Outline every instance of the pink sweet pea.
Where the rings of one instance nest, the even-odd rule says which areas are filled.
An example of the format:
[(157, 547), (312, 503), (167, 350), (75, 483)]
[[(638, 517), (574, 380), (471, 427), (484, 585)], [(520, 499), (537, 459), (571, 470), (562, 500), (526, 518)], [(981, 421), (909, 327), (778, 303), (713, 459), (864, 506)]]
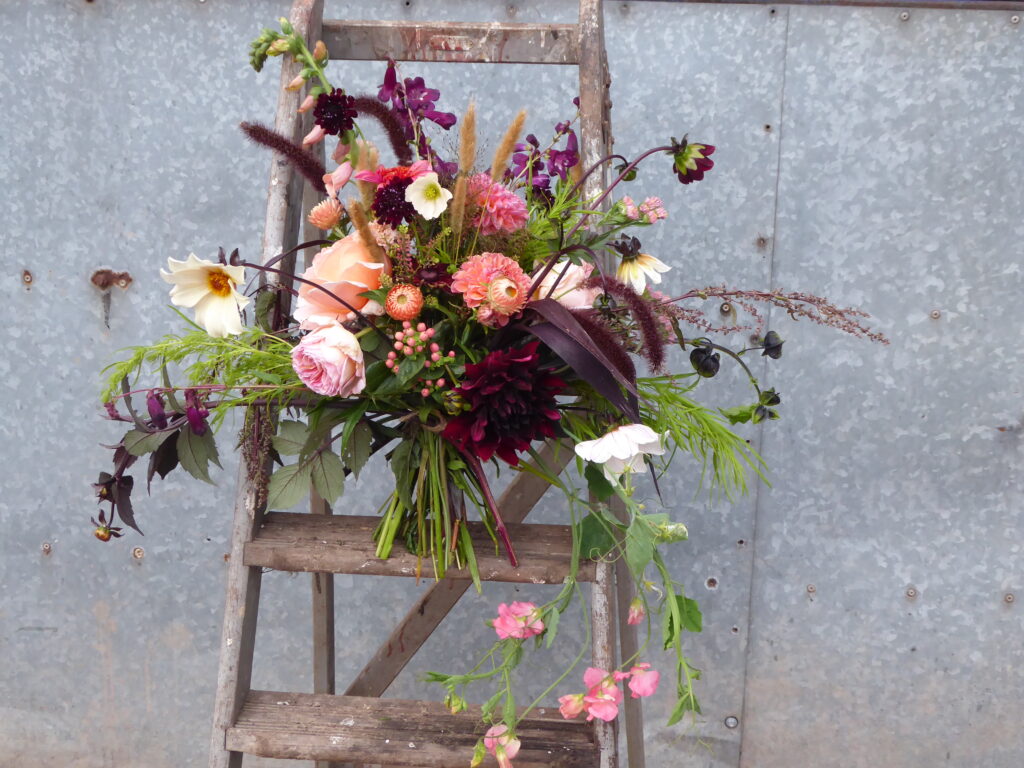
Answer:
[(510, 606), (503, 603), (498, 606), (498, 617), (492, 621), (492, 625), (500, 639), (512, 638), (525, 639), (543, 632), (545, 627), (541, 619), (539, 610), (533, 603), (525, 602), (513, 602)]
[(341, 188), (347, 184), (352, 175), (353, 169), (350, 162), (346, 161), (340, 164), (333, 173), (323, 175), (323, 181), (329, 197), (336, 198)]
[(574, 719), (584, 711), (584, 693), (561, 696), (558, 700), (560, 705), (559, 710), (564, 719)]
[(645, 619), (645, 607), (640, 597), (634, 597), (630, 604), (628, 611), (627, 624), (632, 625), (640, 624)]
[(607, 722), (615, 719), (618, 713), (618, 706), (623, 699), (623, 694), (615, 682), (615, 675), (602, 669), (589, 667), (584, 674), (584, 683), (588, 687), (588, 691), (584, 698), (584, 708), (588, 714), (587, 721), (597, 718)]
[(650, 669), (650, 663), (641, 663), (631, 668), (630, 673), (631, 678), (628, 685), (631, 692), (632, 698), (636, 698), (650, 696), (656, 691), (660, 678), (660, 673)]
[(504, 724), (500, 724), (491, 727), (484, 736), (484, 746), (490, 754), (494, 755), (497, 760), (499, 768), (512, 768), (511, 760), (518, 754), (521, 744), (520, 740), (508, 732), (508, 727)]

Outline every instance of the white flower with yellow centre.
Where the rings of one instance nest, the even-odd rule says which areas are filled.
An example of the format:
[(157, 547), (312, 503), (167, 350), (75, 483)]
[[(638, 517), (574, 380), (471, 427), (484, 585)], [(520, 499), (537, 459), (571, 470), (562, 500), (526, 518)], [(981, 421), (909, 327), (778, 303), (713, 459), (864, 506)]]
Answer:
[(579, 443), (575, 447), (575, 453), (583, 459), (600, 465), (608, 478), (614, 480), (626, 472), (646, 473), (644, 455), (664, 455), (666, 435), (660, 435), (648, 426), (641, 424), (630, 424), (616, 427), (600, 438)]
[(170, 295), (172, 304), (186, 308), (194, 308), (196, 322), (205, 329), (211, 337), (221, 338), (242, 333), (240, 311), (251, 300), (237, 292), (236, 286), (244, 282), (244, 267), (226, 265), (198, 258), (192, 253), (185, 261), (168, 258), (169, 272), (160, 270), (162, 278), (173, 285)]
[(452, 193), (441, 186), (436, 172), (430, 172), (415, 179), (407, 188), (405, 194), (405, 200), (413, 205), (418, 214), (429, 220), (435, 219), (443, 213), (452, 197)]
[(648, 279), (655, 284), (662, 282), (660, 274), (668, 271), (670, 267), (655, 257), (645, 253), (638, 253), (634, 255), (624, 256), (617, 272), (617, 276), (620, 281), (631, 286), (638, 294), (642, 294), (646, 287), (646, 283)]

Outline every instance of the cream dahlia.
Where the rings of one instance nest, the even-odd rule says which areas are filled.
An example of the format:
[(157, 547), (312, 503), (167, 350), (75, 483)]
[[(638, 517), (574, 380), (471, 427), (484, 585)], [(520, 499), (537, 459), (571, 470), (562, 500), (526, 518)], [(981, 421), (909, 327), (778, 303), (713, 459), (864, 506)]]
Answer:
[(242, 329), (239, 311), (249, 303), (250, 299), (237, 292), (236, 286), (244, 282), (244, 267), (226, 265), (199, 258), (191, 253), (185, 261), (168, 258), (169, 273), (161, 269), (161, 277), (173, 286), (170, 295), (172, 303), (177, 306), (195, 309), (196, 322), (206, 330), (209, 335), (218, 338), (240, 334)]

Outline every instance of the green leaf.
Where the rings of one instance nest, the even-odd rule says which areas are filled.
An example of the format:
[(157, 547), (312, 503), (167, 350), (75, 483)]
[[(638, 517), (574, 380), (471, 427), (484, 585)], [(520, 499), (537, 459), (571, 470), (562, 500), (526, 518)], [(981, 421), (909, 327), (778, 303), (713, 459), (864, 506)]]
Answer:
[(554, 640), (557, 635), (561, 612), (554, 608), (547, 614), (545, 624), (545, 647), (550, 648)]
[(254, 309), (254, 315), (256, 323), (260, 328), (267, 332), (273, 332), (272, 312), (275, 306), (278, 294), (272, 289), (260, 291), (256, 299)]
[(342, 451), (343, 453), (357, 425), (365, 414), (369, 406), (369, 402), (365, 400), (360, 400), (348, 415), (347, 415), (341, 437), (341, 444)]
[(406, 357), (399, 365), (397, 376), (403, 386), (407, 384), (411, 381), (419, 374), (423, 367), (424, 361), (417, 357)]
[(155, 450), (174, 432), (149, 432), (138, 429), (133, 429), (127, 433), (123, 439), (124, 448), (132, 455), (137, 456), (142, 456)]
[(345, 468), (340, 458), (332, 452), (326, 449), (310, 457), (312, 483), (318, 494), (329, 504), (334, 504), (343, 493), (345, 481)]
[(357, 479), (361, 470), (365, 465), (370, 457), (372, 444), (372, 431), (366, 423), (361, 421), (356, 423), (355, 428), (344, 448), (344, 456), (345, 464)]
[(584, 476), (587, 481), (589, 491), (598, 499), (602, 501), (608, 500), (614, 493), (614, 487), (599, 467), (591, 462), (587, 462), (584, 471)]
[(185, 425), (178, 431), (177, 448), (178, 456), (181, 466), (193, 476), (208, 483), (213, 484), (209, 474), (208, 466), (211, 462), (220, 466), (215, 442), (212, 431), (207, 429), (202, 436), (196, 435), (189, 426)]
[(278, 432), (272, 439), (273, 447), (282, 455), (297, 455), (301, 453), (309, 434), (309, 429), (306, 423), (292, 420), (282, 420), (278, 426)]
[(583, 518), (579, 524), (580, 534), (580, 547), (581, 557), (596, 560), (609, 553), (615, 547), (616, 541), (609, 529), (609, 524), (595, 513), (591, 512)]
[(377, 394), (380, 386), (393, 376), (382, 360), (378, 360), (369, 365), (366, 369), (365, 374), (366, 383), (363, 391), (368, 394)]
[(680, 628), (676, 628), (671, 605), (666, 605), (664, 609), (662, 627), (662, 633), (663, 645), (666, 650), (672, 647), (680, 637), (682, 630), (697, 633), (702, 632), (702, 616), (698, 602), (683, 595), (674, 595), (675, 606), (679, 616)]
[(701, 715), (701, 709), (692, 689), (686, 688), (681, 693), (671, 713), (666, 725), (671, 726), (677, 723), (681, 720), (685, 713), (691, 711)]
[(381, 338), (379, 334), (372, 332), (366, 333), (359, 338), (360, 346), (364, 353), (372, 353), (378, 348), (381, 342)]
[(648, 564), (653, 560), (655, 552), (655, 533), (647, 522), (641, 515), (633, 519), (626, 532), (625, 559), (636, 579), (641, 579)]
[(312, 472), (312, 461), (307, 461), (281, 467), (274, 472), (270, 479), (268, 487), (267, 508), (289, 509), (304, 499), (309, 490)]
[(416, 441), (408, 438), (401, 441), (392, 454), (390, 464), (396, 483), (396, 491), (400, 500), (408, 510), (414, 509), (412, 497), (412, 490), (415, 478), (413, 476), (416, 466), (415, 455)]
[(747, 423), (753, 418), (757, 405), (742, 406), (730, 408), (719, 409), (722, 414), (729, 420), (730, 424)]

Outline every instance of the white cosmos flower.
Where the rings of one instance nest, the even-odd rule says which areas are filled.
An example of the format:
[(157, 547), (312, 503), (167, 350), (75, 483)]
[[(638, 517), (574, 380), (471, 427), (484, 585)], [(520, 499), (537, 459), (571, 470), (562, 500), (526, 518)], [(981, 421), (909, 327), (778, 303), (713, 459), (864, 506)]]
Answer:
[(186, 261), (168, 258), (169, 273), (161, 269), (162, 278), (173, 285), (170, 295), (172, 303), (177, 306), (195, 309), (195, 321), (212, 336), (218, 338), (241, 333), (242, 328), (239, 311), (249, 303), (250, 299), (238, 293), (235, 287), (244, 281), (244, 267), (226, 265), (199, 258), (191, 253)]
[(647, 278), (656, 285), (661, 282), (660, 274), (668, 271), (670, 267), (655, 257), (648, 254), (640, 253), (635, 256), (624, 258), (617, 271), (617, 276), (619, 280), (631, 286), (639, 295), (645, 290)]
[(644, 424), (632, 424), (616, 427), (600, 438), (579, 443), (575, 447), (576, 454), (586, 460), (602, 465), (606, 476), (610, 479), (616, 479), (624, 472), (646, 472), (644, 455), (662, 455), (665, 451), (664, 443), (666, 435), (660, 435)]
[(429, 220), (436, 218), (444, 212), (452, 196), (451, 192), (440, 186), (436, 172), (430, 172), (415, 179), (407, 188), (405, 194), (405, 200), (413, 205), (418, 214)]

